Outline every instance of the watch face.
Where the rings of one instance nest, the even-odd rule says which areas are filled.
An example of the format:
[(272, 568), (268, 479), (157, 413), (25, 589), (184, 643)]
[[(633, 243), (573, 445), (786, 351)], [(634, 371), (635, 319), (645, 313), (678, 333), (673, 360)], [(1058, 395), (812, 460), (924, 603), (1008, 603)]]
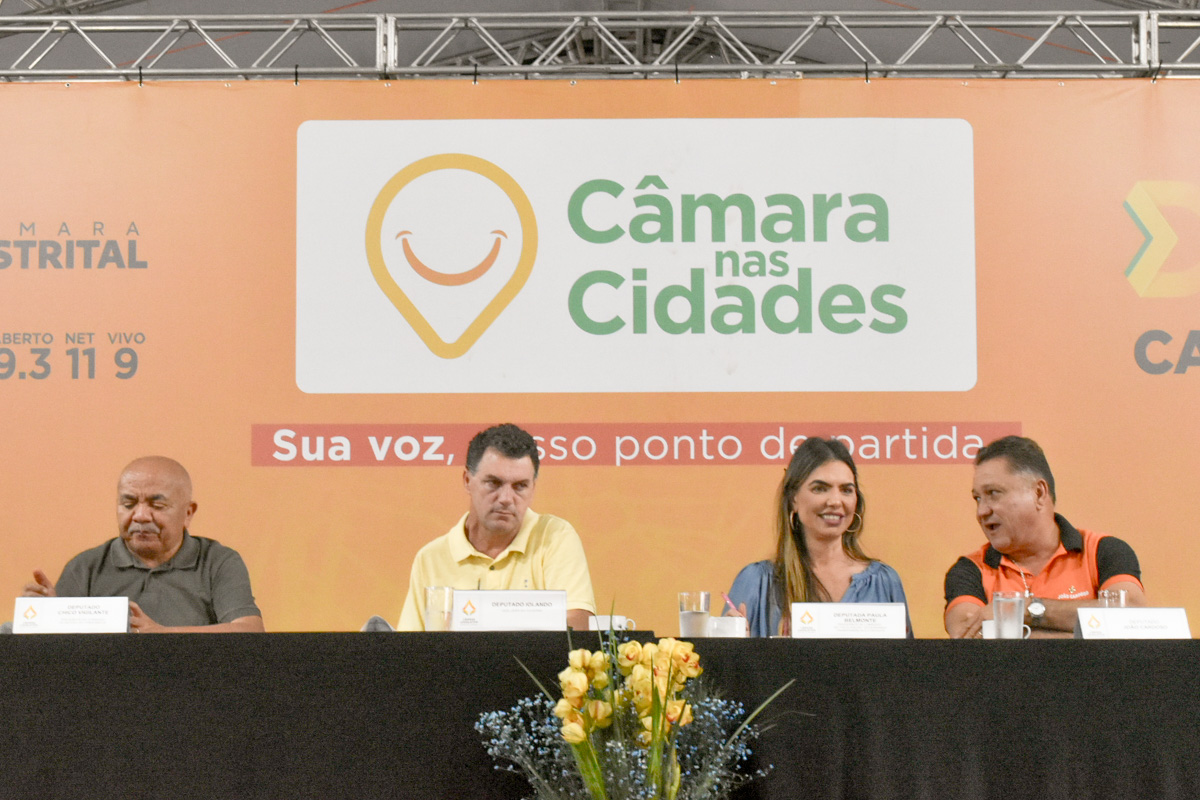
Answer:
[(1032, 616), (1039, 617), (1045, 613), (1045, 607), (1042, 602), (1035, 600), (1029, 606), (1029, 611)]

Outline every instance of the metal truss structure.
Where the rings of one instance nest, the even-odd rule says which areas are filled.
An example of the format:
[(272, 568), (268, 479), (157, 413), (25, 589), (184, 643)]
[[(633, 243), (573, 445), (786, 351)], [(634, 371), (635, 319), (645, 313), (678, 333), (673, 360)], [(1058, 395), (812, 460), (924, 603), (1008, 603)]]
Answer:
[(1156, 9), (1189, 10), (1200, 8), (1200, 0), (1102, 0), (1110, 5), (1122, 8), (1139, 9)]
[[(18, 13), (26, 15), (67, 14), (85, 14), (105, 11), (124, 6), (134, 5), (141, 0), (0, 0), (0, 13)], [(13, 7), (18, 5), (24, 7), (14, 12)]]
[(675, 79), (709, 77), (769, 78), (820, 77), (1135, 78), (1200, 77), (1200, 11), (1115, 11), (1107, 12), (842, 12), (651, 12), (355, 15), (347, 14), (191, 16), (82, 16), (59, 13), (0, 17), (0, 81), (329, 79), (486, 78), (628, 78)]
[[(8, 6), (21, 5), (31, 10), (18, 13), (36, 14), (59, 13), (86, 14), (98, 11), (102, 12), (116, 7), (136, 5), (145, 0), (0, 0), (1, 13), (12, 13)], [(1098, 0), (1112, 6), (1129, 9), (1190, 10), (1200, 8), (1200, 0)], [(628, 10), (633, 7), (644, 11), (648, 0), (601, 0), (604, 7), (610, 10)]]

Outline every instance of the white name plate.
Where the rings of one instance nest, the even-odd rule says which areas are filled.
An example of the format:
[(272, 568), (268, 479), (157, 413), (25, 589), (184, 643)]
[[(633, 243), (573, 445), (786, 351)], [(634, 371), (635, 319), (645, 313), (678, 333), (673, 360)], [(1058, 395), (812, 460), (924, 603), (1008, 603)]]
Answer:
[(906, 638), (905, 604), (901, 603), (792, 603), (791, 637), (797, 638)]
[(40, 633), (124, 633), (128, 630), (129, 610), (129, 600), (125, 597), (20, 597), (15, 600), (13, 626), (13, 633), (27, 634)]
[(567, 626), (566, 592), (553, 590), (533, 591), (516, 590), (500, 591), (472, 590), (455, 590), (451, 631), (564, 631)]
[(1091, 639), (1191, 639), (1185, 608), (1078, 608), (1074, 638)]

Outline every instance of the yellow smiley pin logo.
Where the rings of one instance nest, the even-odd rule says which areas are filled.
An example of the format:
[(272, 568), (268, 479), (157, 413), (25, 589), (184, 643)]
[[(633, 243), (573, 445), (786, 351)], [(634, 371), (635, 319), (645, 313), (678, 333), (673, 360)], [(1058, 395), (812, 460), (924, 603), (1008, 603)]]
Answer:
[[(531, 203), (519, 184), (506, 172), (492, 162), (467, 154), (450, 153), (426, 157), (412, 163), (394, 175), (379, 192), (369, 212), (365, 235), (367, 258), (374, 278), (386, 296), (431, 351), (441, 358), (456, 358), (467, 352), (520, 291), (531, 273), (537, 250), (537, 224)], [(513, 206), (520, 227), (519, 236), (520, 248), (512, 274), (459, 336), (450, 340), (442, 337), (394, 277), (385, 258), (384, 240), (399, 242), (403, 262), (398, 268), (411, 270), (419, 279), (437, 287), (449, 288), (469, 286), (490, 273), (515, 237), (501, 228), (492, 229), (490, 247), (481, 260), (464, 270), (456, 272), (443, 271), (422, 257), (421, 243), (415, 242), (413, 230), (403, 227), (393, 234), (384, 230), (388, 210), (403, 190), (419, 178), (446, 170), (456, 170), (472, 173), (495, 185)]]

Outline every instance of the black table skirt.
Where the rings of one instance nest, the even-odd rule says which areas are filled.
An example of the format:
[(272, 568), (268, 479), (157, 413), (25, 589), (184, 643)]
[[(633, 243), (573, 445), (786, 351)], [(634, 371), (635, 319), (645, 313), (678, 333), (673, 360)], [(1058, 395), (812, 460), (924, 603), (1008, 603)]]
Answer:
[[(531, 794), (523, 779), (496, 770), (472, 727), (480, 711), (505, 708), (536, 691), (514, 655), (549, 683), (566, 662), (567, 642), (564, 634), (341, 634), (10, 636), (0, 637), (0, 798), (230, 798), (322, 798), (517, 798)], [(724, 695), (754, 706), (791, 677), (798, 680), (761, 718), (772, 726), (755, 746), (757, 766), (773, 765), (770, 776), (739, 791), (738, 798), (1188, 798), (1200, 797), (1200, 649), (1195, 642), (1032, 642), (696, 640), (707, 675)], [(575, 646), (595, 646), (595, 635), (576, 635)]]

